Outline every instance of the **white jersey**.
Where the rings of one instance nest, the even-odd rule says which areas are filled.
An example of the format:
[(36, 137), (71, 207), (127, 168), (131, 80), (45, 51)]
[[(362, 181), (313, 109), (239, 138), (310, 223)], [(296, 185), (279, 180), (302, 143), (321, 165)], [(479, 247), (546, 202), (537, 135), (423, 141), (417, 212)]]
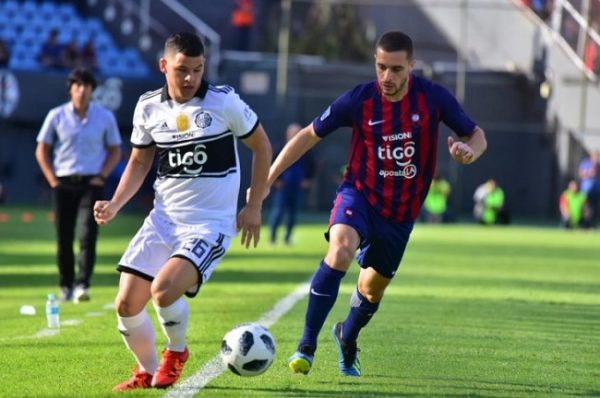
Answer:
[(169, 98), (166, 86), (159, 90), (148, 92), (141, 96), (135, 108), (131, 141), (132, 146), (139, 148), (155, 145), (159, 159), (157, 177), (154, 186), (155, 192), (154, 209), (159, 215), (176, 224), (203, 226), (230, 236), (236, 235), (236, 220), (237, 202), (240, 185), (240, 168), (236, 139), (249, 137), (258, 125), (258, 117), (230, 86), (213, 86), (203, 81), (195, 97), (181, 105)]

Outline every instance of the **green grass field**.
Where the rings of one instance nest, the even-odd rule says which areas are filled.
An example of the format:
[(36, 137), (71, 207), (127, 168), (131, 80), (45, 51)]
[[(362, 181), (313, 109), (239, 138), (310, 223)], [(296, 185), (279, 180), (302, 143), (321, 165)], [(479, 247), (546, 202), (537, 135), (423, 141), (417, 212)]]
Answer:
[[(333, 323), (345, 317), (359, 266), (354, 266), (345, 279), (338, 301), (326, 323), (312, 372), (307, 377), (289, 373), (285, 360), (293, 352), (301, 331), (306, 301), (305, 297), (270, 328), (278, 343), (278, 353), (271, 369), (257, 378), (241, 378), (227, 372), (210, 381), (204, 388), (179, 392), (183, 396), (220, 397), (464, 397), (600, 396), (600, 233), (519, 226), (488, 228), (475, 225), (449, 225), (437, 226), (417, 224), (402, 265), (379, 310), (359, 339), (363, 378), (344, 378), (337, 373), (337, 356), (329, 332)], [(62, 326), (58, 335), (47, 334), (44, 307), (46, 293), (57, 291), (53, 230), (43, 210), (33, 211), (33, 222), (21, 223), (19, 209), (0, 209), (9, 213), (10, 220), (0, 225), (0, 397), (101, 397), (123, 395), (111, 392), (112, 386), (128, 377), (134, 363), (121, 341), (111, 303), (117, 291), (118, 274), (113, 268), (141, 221), (141, 216), (123, 215), (101, 231), (98, 259), (90, 303), (61, 305)], [(305, 225), (298, 228), (294, 247), (272, 247), (264, 242), (254, 251), (241, 248), (237, 237), (228, 255), (198, 297), (190, 301), (192, 311), (188, 338), (191, 356), (184, 371), (183, 380), (194, 375), (217, 354), (223, 334), (238, 322), (256, 320), (309, 278), (327, 248), (322, 236), (324, 225)], [(126, 396), (164, 397), (165, 390), (125, 392)], [(19, 308), (25, 304), (36, 306), (36, 316), (20, 315)]]

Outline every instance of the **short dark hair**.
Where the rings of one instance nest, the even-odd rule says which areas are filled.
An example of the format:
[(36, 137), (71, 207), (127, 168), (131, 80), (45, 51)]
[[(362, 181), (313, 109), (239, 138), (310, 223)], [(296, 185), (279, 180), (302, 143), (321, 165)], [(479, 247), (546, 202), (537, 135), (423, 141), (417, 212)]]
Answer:
[(377, 42), (376, 48), (379, 48), (386, 52), (406, 51), (408, 59), (412, 59), (413, 55), (413, 43), (411, 38), (406, 34), (402, 32), (398, 31), (390, 31), (385, 33), (381, 36)]
[(166, 39), (164, 50), (165, 54), (170, 51), (177, 53), (181, 53), (187, 56), (194, 57), (204, 55), (204, 46), (199, 36), (193, 33), (184, 31), (173, 34)]
[(76, 83), (81, 83), (85, 85), (91, 85), (93, 91), (97, 87), (97, 83), (95, 78), (93, 74), (90, 70), (86, 68), (80, 67), (81, 68), (76, 68), (71, 71), (68, 77), (67, 85), (67, 89), (70, 90), (72, 85)]

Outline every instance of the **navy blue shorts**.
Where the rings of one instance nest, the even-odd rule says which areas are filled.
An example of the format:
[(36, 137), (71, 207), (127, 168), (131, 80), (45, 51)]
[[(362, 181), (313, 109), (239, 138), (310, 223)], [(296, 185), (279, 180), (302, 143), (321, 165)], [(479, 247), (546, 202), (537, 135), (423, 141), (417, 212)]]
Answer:
[[(393, 278), (400, 264), (413, 227), (415, 222), (399, 223), (381, 216), (367, 201), (363, 194), (350, 185), (344, 184), (338, 188), (336, 197), (329, 221), (329, 228), (336, 224), (344, 224), (356, 229), (361, 239), (357, 260), (361, 268), (372, 267), (381, 275), (387, 278)], [(326, 233), (327, 240), (330, 234)]]

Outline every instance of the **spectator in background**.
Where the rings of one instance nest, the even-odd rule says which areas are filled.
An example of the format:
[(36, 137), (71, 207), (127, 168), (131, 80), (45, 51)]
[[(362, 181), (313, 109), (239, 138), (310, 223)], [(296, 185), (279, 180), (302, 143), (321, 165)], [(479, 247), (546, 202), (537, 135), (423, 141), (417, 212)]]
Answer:
[(580, 185), (581, 191), (586, 194), (590, 212), (590, 226), (593, 227), (597, 226), (598, 220), (600, 217), (600, 150), (597, 149), (592, 152), (590, 157), (585, 158), (580, 162), (579, 169)]
[(9, 67), (11, 54), (7, 44), (6, 44), (4, 40), (0, 39), (0, 69), (5, 69)]
[[(274, 245), (277, 241), (277, 230), (283, 219), (287, 215), (286, 231), (284, 239), (284, 243), (288, 246), (291, 242), (291, 237), (301, 206), (303, 197), (302, 193), (309, 188), (315, 173), (314, 160), (311, 153), (307, 152), (306, 154), (282, 173), (273, 186), (272, 201), (272, 205), (269, 222), (271, 230), (270, 241)], [(286, 142), (288, 142), (300, 131), (301, 126), (296, 123), (291, 123), (286, 130)]]
[(509, 224), (509, 218), (508, 213), (505, 207), (505, 198), (504, 191), (498, 185), (494, 179), (490, 179), (478, 187), (475, 192), (473, 198), (475, 203), (474, 210), (474, 214), (475, 218), (479, 223), (487, 225), (496, 224)]
[(561, 194), (559, 202), (559, 211), (560, 209), (562, 223), (565, 228), (571, 228), (586, 227), (586, 196), (584, 192), (580, 191), (579, 186), (576, 180), (571, 180), (568, 185), (568, 188)]
[(48, 68), (58, 68), (62, 67), (62, 45), (58, 41), (59, 31), (53, 28), (49, 33), (47, 40), (43, 43), (39, 57), (39, 62), (44, 66)]
[[(95, 263), (98, 228), (93, 215), (93, 207), (96, 200), (102, 199), (104, 187), (107, 178), (119, 160), (121, 140), (115, 117), (109, 110), (91, 101), (96, 82), (92, 73), (85, 69), (75, 69), (69, 74), (67, 87), (70, 101), (49, 111), (38, 135), (35, 156), (45, 177), (53, 192), (56, 219), (55, 221), (57, 240), (57, 261), (60, 275), (59, 284), (60, 288), (59, 297), (62, 301), (73, 299), (77, 302), (89, 300), (89, 287)], [(73, 243), (76, 223), (79, 237), (79, 273), (75, 278)]]
[(432, 223), (437, 223), (446, 222), (449, 220), (447, 203), (451, 188), (450, 184), (443, 176), (441, 172), (436, 172), (431, 184), (430, 188), (423, 205), (424, 215), (426, 221)]
[(250, 38), (251, 30), (254, 24), (254, 5), (252, 0), (235, 0), (234, 8), (231, 14), (231, 24), (234, 28), (235, 34), (236, 45), (235, 49), (241, 51), (248, 51), (250, 48)]
[(86, 68), (92, 71), (97, 71), (97, 54), (94, 42), (92, 38), (91, 38), (82, 46), (80, 54), (81, 62), (81, 66)]
[(73, 39), (63, 47), (61, 53), (61, 64), (60, 66), (65, 68), (72, 69), (81, 66), (81, 61), (77, 40)]

